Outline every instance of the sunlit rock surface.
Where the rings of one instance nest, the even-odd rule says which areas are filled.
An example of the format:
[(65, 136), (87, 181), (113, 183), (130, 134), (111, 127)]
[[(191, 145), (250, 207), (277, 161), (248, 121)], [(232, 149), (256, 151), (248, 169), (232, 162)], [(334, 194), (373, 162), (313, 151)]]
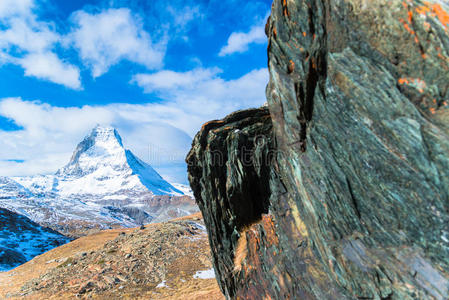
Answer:
[[(209, 232), (217, 278), (226, 297), (239, 299), (446, 299), (449, 294), (449, 109), (448, 105), (449, 69), (449, 10), (445, 1), (369, 1), (359, 0), (311, 1), (275, 0), (267, 26), (270, 79), (267, 94), (270, 119), (264, 109), (236, 113), (223, 120), (206, 124), (195, 139), (189, 157), (189, 178)], [(242, 153), (252, 152), (253, 160), (249, 163)], [(222, 153), (221, 165), (215, 162), (216, 152)]]

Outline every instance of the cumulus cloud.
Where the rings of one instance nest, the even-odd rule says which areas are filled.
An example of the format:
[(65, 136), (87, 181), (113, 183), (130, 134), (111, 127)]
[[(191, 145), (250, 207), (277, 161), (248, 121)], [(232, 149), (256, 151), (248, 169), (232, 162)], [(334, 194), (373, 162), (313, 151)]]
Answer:
[(239, 109), (251, 107), (257, 107), (263, 104), (265, 100), (265, 88), (268, 81), (268, 71), (266, 68), (258, 69), (252, 71), (239, 78), (232, 80), (225, 80), (220, 76), (221, 70), (217, 68), (199, 68), (185, 72), (177, 72), (165, 70), (151, 74), (137, 74), (132, 81), (144, 89), (145, 93), (154, 93), (170, 102), (163, 106), (163, 109), (178, 109), (185, 113), (188, 118), (180, 118), (187, 123), (182, 125), (189, 133), (193, 134), (201, 123), (212, 118), (220, 118), (233, 111)]
[[(122, 60), (127, 60), (144, 66), (151, 70), (162, 66), (165, 53), (165, 39), (155, 44), (148, 33), (143, 28), (143, 22), (127, 8), (103, 10), (95, 15), (82, 10), (74, 13), (71, 19), (72, 31), (67, 35), (62, 35), (57, 32), (54, 24), (39, 20), (39, 16), (34, 11), (37, 5), (33, 0), (0, 0), (0, 64), (10, 63), (21, 66), (24, 70), (26, 76), (31, 76), (65, 86), (72, 89), (81, 89), (82, 87), (79, 68), (59, 57), (55, 49), (62, 45), (65, 49), (73, 47), (78, 51), (81, 59), (91, 70), (94, 77), (100, 76), (108, 71), (110, 67), (118, 63)], [(174, 22), (179, 26), (184, 26), (197, 14), (197, 9), (192, 8), (177, 16)]]
[[(161, 165), (182, 163), (189, 146), (191, 138), (186, 132), (164, 121), (163, 116), (155, 116), (151, 105), (112, 104), (103, 106), (59, 107), (36, 101), (25, 101), (19, 98), (7, 98), (0, 100), (0, 115), (11, 120), (24, 129), (13, 131), (0, 131), (0, 139), (2, 143), (0, 150), (0, 176), (10, 176), (31, 175), (43, 173), (53, 173), (68, 162), (77, 144), (98, 124), (117, 128), (122, 136), (125, 146), (130, 149), (137, 155), (155, 166)], [(185, 180), (185, 174), (171, 174), (168, 169), (164, 175), (181, 180)]]
[[(203, 123), (215, 118), (221, 118), (232, 111), (249, 107), (257, 107), (263, 104), (265, 100), (264, 90), (268, 79), (268, 71), (260, 68), (234, 80), (226, 80), (220, 77), (220, 70), (215, 68), (207, 69), (198, 68), (187, 72), (162, 71), (152, 74), (140, 74), (133, 80), (149, 93), (155, 93), (167, 99), (165, 102), (140, 104), (110, 104), (101, 106), (59, 107), (36, 101), (25, 101), (19, 98), (0, 99), (0, 116), (10, 119), (23, 129), (12, 131), (0, 131), (0, 139), (2, 143), (0, 150), (0, 176), (32, 175), (39, 173), (51, 173), (67, 163), (77, 143), (98, 124), (115, 126), (123, 137), (125, 145), (142, 158), (160, 170), (162, 175), (175, 181), (186, 182), (185, 173), (178, 171), (186, 166), (182, 163), (190, 147), (191, 140)], [(172, 78), (171, 82), (164, 82), (164, 78)], [(16, 162), (10, 160), (24, 160), (24, 162)]]
[(219, 52), (219, 56), (225, 56), (230, 55), (236, 53), (242, 53), (248, 51), (250, 44), (263, 44), (267, 42), (267, 39), (265, 33), (265, 25), (268, 13), (263, 22), (258, 22), (258, 24), (251, 27), (251, 29), (247, 32), (233, 32), (229, 37), (227, 43)]
[(71, 64), (65, 63), (58, 58), (54, 53), (48, 52), (41, 53), (32, 53), (25, 56), (25, 57), (18, 60), (20, 64), (25, 70), (25, 75), (48, 80), (55, 83), (60, 84), (73, 89), (80, 89), (81, 87), (79, 69)]
[(73, 16), (73, 20), (75, 27), (70, 37), (82, 60), (92, 69), (92, 73), (94, 77), (100, 76), (108, 71), (110, 67), (122, 60), (126, 60), (146, 66), (149, 69), (157, 68), (162, 66), (165, 51), (165, 47), (164, 43), (155, 44), (148, 33), (143, 28), (143, 24), (136, 15), (132, 15), (131, 11), (125, 7), (118, 9), (111, 9), (105, 10), (97, 14), (93, 14), (83, 11), (76, 12)]
[(33, 11), (35, 4), (33, 0), (2, 0), (0, 3), (0, 24), (3, 29), (0, 29), (0, 62), (20, 65), (24, 70), (26, 76), (31, 76), (53, 82), (74, 89), (81, 89), (80, 73), (78, 68), (60, 59), (56, 54), (54, 50), (61, 37), (58, 33), (54, 31), (52, 24), (40, 21)]
[(22, 16), (28, 14), (31, 9), (34, 5), (33, 0), (4, 0), (0, 1), (0, 18), (11, 17), (9, 16), (20, 15)]

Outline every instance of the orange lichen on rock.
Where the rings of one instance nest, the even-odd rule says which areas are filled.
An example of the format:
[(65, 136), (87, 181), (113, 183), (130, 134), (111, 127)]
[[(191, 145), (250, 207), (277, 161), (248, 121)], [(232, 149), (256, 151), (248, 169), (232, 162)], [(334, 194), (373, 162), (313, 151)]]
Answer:
[(406, 78), (400, 78), (398, 81), (398, 83), (402, 85), (405, 84), (409, 84), (409, 80)]
[(291, 60), (290, 59), (288, 66), (288, 72), (291, 73), (294, 71), (295, 67), (295, 63)]
[(262, 223), (268, 244), (278, 246), (279, 244), (279, 240), (276, 234), (275, 230), (274, 217), (271, 215), (264, 215), (262, 219)]
[(204, 130), (204, 128), (212, 124), (220, 124), (224, 122), (220, 120), (215, 120), (207, 122), (202, 125), (202, 130)]
[[(423, 93), (425, 88), (427, 87), (426, 82), (419, 78), (400, 78), (399, 77), (398, 82), (400, 85), (410, 85), (416, 88), (421, 93)], [(424, 53), (423, 55), (425, 55)]]
[[(449, 14), (438, 4), (434, 4), (431, 6), (432, 10), (432, 11), (443, 25), (447, 27), (449, 26)], [(425, 2), (425, 4), (429, 5), (429, 2)]]
[(398, 20), (402, 23), (404, 27), (410, 34), (415, 35), (414, 29), (413, 31), (410, 26), (405, 20), (401, 18), (401, 19)]
[(431, 3), (425, 0), (424, 5), (420, 6), (415, 9), (418, 14), (426, 16), (428, 14), (429, 14), (434, 17), (435, 17), (439, 20), (441, 24), (447, 28), (449, 28), (449, 13), (444, 10), (441, 6), (440, 4), (435, 3)]
[(429, 7), (425, 6), (420, 6), (416, 8), (416, 12), (421, 15), (425, 15), (431, 11)]
[(413, 20), (413, 13), (410, 9), (408, 12), (408, 20), (411, 24)]

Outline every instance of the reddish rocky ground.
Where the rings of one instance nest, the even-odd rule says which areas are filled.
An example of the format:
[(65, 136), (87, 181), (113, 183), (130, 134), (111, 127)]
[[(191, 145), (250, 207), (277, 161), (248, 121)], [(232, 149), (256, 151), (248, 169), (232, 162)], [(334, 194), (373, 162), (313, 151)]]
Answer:
[(162, 223), (148, 225), (143, 229), (115, 229), (80, 238), (70, 243), (54, 249), (11, 271), (0, 274), (0, 298), (15, 299), (158, 299), (224, 299), (214, 278), (210, 278), (212, 266), (210, 259), (210, 249), (200, 213), (199, 214)]

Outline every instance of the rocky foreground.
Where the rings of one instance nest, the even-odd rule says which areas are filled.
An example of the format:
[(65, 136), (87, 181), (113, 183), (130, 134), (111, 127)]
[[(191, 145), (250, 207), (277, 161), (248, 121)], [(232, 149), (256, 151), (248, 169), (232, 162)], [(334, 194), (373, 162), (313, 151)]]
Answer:
[(197, 135), (187, 159), (191, 185), (208, 229), (217, 277), (222, 291), (229, 299), (448, 299), (449, 290), (449, 8), (446, 1), (284, 0), (275, 0), (267, 26), (270, 81), (267, 90), (268, 108), (237, 112), (222, 120), (207, 123)]
[(0, 274), (0, 299), (199, 299), (223, 299), (215, 278), (210, 259), (210, 250), (200, 214), (167, 222), (148, 225), (144, 228), (109, 230), (78, 239), (70, 243), (52, 250), (9, 272)]

